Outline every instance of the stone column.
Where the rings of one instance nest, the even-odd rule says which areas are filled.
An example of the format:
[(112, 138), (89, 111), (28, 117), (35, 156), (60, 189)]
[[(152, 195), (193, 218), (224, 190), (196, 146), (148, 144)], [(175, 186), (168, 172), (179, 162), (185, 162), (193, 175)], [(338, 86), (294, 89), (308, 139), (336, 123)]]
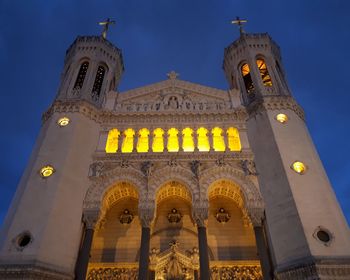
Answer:
[(148, 152), (153, 152), (152, 147), (153, 143), (153, 139), (154, 135), (153, 134), (153, 130), (150, 130), (150, 133), (148, 137), (148, 148), (149, 146)]
[(79, 251), (78, 258), (76, 263), (75, 272), (76, 280), (85, 280), (86, 278), (87, 270), (89, 261), (91, 245), (92, 245), (93, 238), (95, 226), (98, 219), (99, 212), (96, 210), (97, 211), (92, 211), (84, 212), (83, 216), (84, 230), (83, 238), (81, 247)]
[(139, 208), (139, 215), (142, 227), (141, 240), (140, 250), (139, 265), (139, 270), (138, 279), (141, 280), (148, 280), (149, 274), (149, 268), (150, 246), (150, 236), (151, 228), (150, 230), (151, 225), (154, 215), (154, 208)]
[(208, 136), (207, 134), (210, 148), (210, 151), (214, 151), (213, 140), (213, 136), (211, 130), (212, 129), (208, 130)]
[(254, 226), (254, 230), (255, 234), (257, 248), (261, 266), (263, 274), (263, 279), (266, 280), (271, 280), (271, 268), (268, 253), (268, 249), (262, 226), (258, 226)]
[(120, 131), (120, 134), (118, 138), (118, 150), (117, 150), (120, 154), (122, 151), (122, 146), (125, 135), (124, 137), (124, 131)]
[(180, 152), (184, 151), (183, 150), (183, 138), (182, 129), (179, 129), (178, 135), (179, 151)]
[(206, 222), (208, 218), (208, 201), (200, 203), (202, 205), (200, 206), (195, 206), (193, 209), (193, 218), (197, 225), (198, 235), (199, 258), (200, 268), (200, 279), (203, 280), (209, 280), (210, 278), (209, 260), (207, 240), (206, 223)]
[(137, 152), (137, 145), (139, 137), (138, 131), (135, 131), (135, 135), (133, 137), (133, 148), (132, 152)]
[(264, 215), (262, 211), (256, 211), (255, 215), (253, 217), (251, 214), (251, 219), (254, 229), (255, 236), (257, 249), (258, 251), (258, 256), (259, 258), (264, 280), (270, 280), (272, 279), (271, 274), (271, 268), (268, 250), (268, 247), (266, 241), (262, 224), (262, 222)]

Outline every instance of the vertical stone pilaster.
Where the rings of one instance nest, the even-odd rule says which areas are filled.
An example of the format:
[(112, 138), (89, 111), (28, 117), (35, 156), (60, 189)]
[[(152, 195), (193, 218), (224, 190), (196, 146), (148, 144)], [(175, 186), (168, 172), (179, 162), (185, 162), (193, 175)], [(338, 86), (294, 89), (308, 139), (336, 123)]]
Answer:
[(194, 205), (192, 214), (193, 218), (197, 225), (198, 235), (199, 258), (200, 266), (200, 280), (210, 280), (209, 259), (207, 240), (206, 224), (208, 217), (208, 201), (197, 202), (197, 205)]
[(83, 215), (84, 231), (83, 236), (82, 245), (79, 251), (78, 258), (76, 264), (75, 272), (76, 280), (85, 280), (86, 278), (87, 271), (89, 260), (91, 247), (96, 223), (98, 220), (99, 213), (97, 209), (96, 211), (92, 211), (86, 212)]
[(118, 150), (117, 150), (120, 154), (122, 151), (122, 146), (125, 135), (124, 137), (124, 131), (120, 131), (120, 134), (118, 138)]
[(150, 248), (151, 224), (154, 218), (154, 208), (149, 206), (152, 206), (150, 205), (142, 205), (139, 209), (139, 215), (142, 227), (141, 240), (140, 251), (139, 266), (139, 270), (138, 279), (141, 280), (147, 280), (149, 275), (149, 264)]

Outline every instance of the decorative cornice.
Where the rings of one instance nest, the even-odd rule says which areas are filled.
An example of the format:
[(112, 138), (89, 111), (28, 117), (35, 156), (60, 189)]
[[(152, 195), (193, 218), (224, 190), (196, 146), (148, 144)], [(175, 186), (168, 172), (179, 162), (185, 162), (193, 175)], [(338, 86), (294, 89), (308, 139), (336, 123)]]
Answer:
[(289, 96), (265, 96), (262, 100), (258, 100), (255, 102), (253, 102), (247, 106), (247, 111), (250, 116), (254, 116), (262, 111), (273, 110), (286, 110), (288, 109), (294, 111), (304, 122), (305, 120), (305, 115), (303, 110), (293, 97)]
[(137, 153), (135, 152), (126, 154), (114, 153), (96, 152), (93, 156), (93, 161), (109, 161), (120, 162), (120, 164), (123, 162), (142, 162), (146, 161), (159, 162), (169, 162), (169, 158), (173, 161), (180, 162), (185, 161), (187, 162), (195, 160), (204, 161), (210, 161), (219, 163), (223, 161), (225, 162), (247, 160), (253, 160), (253, 153), (249, 150), (244, 150), (240, 152), (233, 152), (229, 151), (223, 152), (217, 152), (213, 151), (209, 152), (178, 152), (174, 153), (170, 152), (156, 153), (151, 152), (147, 153)]
[(66, 273), (61, 272), (51, 268), (45, 267), (44, 265), (28, 264), (0, 264), (0, 279), (25, 279), (48, 280), (74, 280), (74, 275)]
[(307, 260), (302, 261), (295, 265), (291, 264), (289, 267), (281, 269), (277, 268), (275, 274), (276, 280), (291, 280), (314, 279), (337, 280), (343, 280), (350, 279), (350, 259), (348, 258), (343, 259), (339, 258), (331, 257), (323, 257), (321, 258), (311, 258)]
[(237, 127), (239, 129), (245, 129), (245, 121), (248, 116), (244, 108), (238, 108), (230, 110), (216, 111), (190, 112), (192, 111), (185, 112), (181, 111), (178, 112), (174, 111), (170, 112), (166, 111), (160, 112), (139, 112), (121, 113), (99, 109), (87, 102), (82, 100), (72, 100), (66, 101), (60, 100), (56, 100), (48, 110), (43, 114), (42, 119), (43, 122), (47, 121), (54, 113), (79, 113), (84, 115), (90, 119), (106, 126), (116, 125), (117, 124), (124, 125), (129, 125), (132, 123), (152, 123), (156, 124), (163, 123), (195, 122), (200, 123), (206, 122), (221, 123), (226, 122), (232, 124), (232, 122), (238, 122)]

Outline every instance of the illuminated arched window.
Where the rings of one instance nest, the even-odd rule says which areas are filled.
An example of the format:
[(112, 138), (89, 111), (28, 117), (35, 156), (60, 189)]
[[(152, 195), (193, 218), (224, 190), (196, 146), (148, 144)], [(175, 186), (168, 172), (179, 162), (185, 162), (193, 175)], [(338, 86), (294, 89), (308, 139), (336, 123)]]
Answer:
[(223, 131), (221, 128), (217, 127), (216, 127), (212, 129), (213, 141), (213, 145), (214, 151), (225, 151), (225, 144), (224, 140)]
[(74, 85), (73, 89), (78, 90), (82, 88), (87, 72), (89, 66), (89, 62), (83, 62), (80, 67), (76, 81)]
[(233, 127), (229, 127), (227, 131), (228, 141), (228, 146), (230, 151), (241, 151), (241, 144), (238, 129)]
[(133, 138), (135, 134), (134, 130), (130, 128), (126, 129), (123, 134), (124, 136), (124, 137), (122, 145), (122, 153), (131, 153), (133, 150), (134, 143), (133, 142)]
[(254, 90), (254, 86), (250, 72), (250, 69), (248, 64), (246, 63), (242, 65), (241, 70), (242, 75), (244, 82), (246, 90), (248, 93), (252, 93)]
[(103, 81), (105, 74), (106, 70), (104, 66), (100, 65), (98, 67), (95, 79), (93, 86), (91, 95), (94, 100), (98, 100), (101, 92)]
[(108, 133), (108, 135), (105, 149), (106, 153), (113, 153), (117, 152), (118, 148), (118, 139), (120, 135), (120, 132), (116, 129), (111, 129)]
[(153, 132), (153, 136), (152, 151), (155, 152), (163, 152), (164, 148), (164, 142), (163, 137), (164, 133), (163, 129), (159, 128), (156, 128)]
[(148, 138), (149, 134), (149, 130), (145, 128), (141, 128), (143, 129), (140, 129), (138, 139), (137, 148), (137, 152), (148, 152), (149, 148), (149, 140)]
[(198, 130), (197, 128), (197, 140), (198, 150), (202, 152), (203, 151), (210, 151), (210, 146), (208, 136), (208, 131), (206, 128), (202, 127), (201, 126)]
[(193, 152), (194, 150), (194, 149), (193, 130), (190, 128), (188, 127), (182, 130), (182, 145), (183, 151), (188, 152)]
[(257, 59), (256, 61), (264, 86), (272, 86), (272, 83), (271, 78), (268, 72), (268, 70), (266, 64), (263, 59)]
[(170, 152), (178, 152), (179, 150), (178, 132), (178, 130), (174, 128), (172, 128), (168, 130), (168, 137), (167, 150)]

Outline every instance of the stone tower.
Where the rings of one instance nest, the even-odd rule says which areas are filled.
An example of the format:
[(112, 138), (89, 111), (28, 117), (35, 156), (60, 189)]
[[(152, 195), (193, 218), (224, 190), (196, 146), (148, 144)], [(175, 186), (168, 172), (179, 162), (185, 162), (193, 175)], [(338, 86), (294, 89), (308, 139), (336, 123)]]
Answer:
[(303, 111), (292, 96), (287, 84), (286, 78), (281, 60), (280, 49), (268, 34), (250, 34), (242, 33), (239, 39), (234, 42), (225, 49), (223, 68), (231, 88), (240, 90), (241, 96), (241, 101), (248, 111), (247, 128), (249, 142), (254, 154), (260, 188), (265, 204), (266, 225), (275, 274), (280, 279), (339, 279), (334, 276), (343, 273), (345, 279), (349, 277), (350, 245), (349, 229), (308, 131), (306, 125)]
[[(81, 223), (82, 215), (82, 205), (88, 183), (88, 174), (91, 157), (97, 146), (98, 138), (92, 136), (99, 134), (99, 126), (93, 111), (102, 106), (106, 101), (106, 95), (110, 90), (114, 90), (120, 79), (123, 69), (123, 64), (121, 51), (106, 40), (98, 36), (83, 36), (76, 39), (66, 52), (65, 64), (58, 94), (50, 109), (43, 115), (43, 124), (30, 160), (22, 177), (6, 219), (0, 245), (0, 264), (6, 263), (5, 269), (12, 272), (6, 276), (2, 276), (1, 269), (0, 278), (9, 277), (31, 279), (72, 279), (82, 233)], [(53, 171), (55, 176), (49, 177), (45, 176)], [(25, 244), (30, 242), (30, 246), (23, 250)]]
[(92, 36), (78, 37), (67, 51), (60, 87), (52, 105), (44, 115), (42, 127), (30, 160), (21, 180), (1, 232), (0, 247), (0, 279), (141, 279), (189, 279), (193, 280), (226, 279), (350, 279), (350, 243), (349, 230), (306, 127), (303, 111), (293, 98), (287, 84), (279, 49), (267, 34), (243, 34), (225, 50), (224, 70), (231, 89), (222, 90), (180, 80), (175, 72), (169, 72), (167, 80), (119, 93), (116, 89), (124, 68), (120, 50), (102, 37)]

